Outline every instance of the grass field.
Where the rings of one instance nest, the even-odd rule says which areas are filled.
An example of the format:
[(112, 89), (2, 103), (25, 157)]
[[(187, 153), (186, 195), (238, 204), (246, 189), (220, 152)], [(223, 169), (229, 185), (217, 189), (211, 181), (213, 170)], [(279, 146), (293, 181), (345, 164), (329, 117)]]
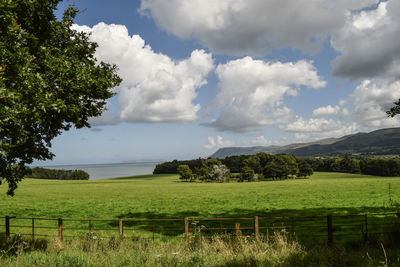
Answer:
[[(61, 181), (26, 179), (20, 184), (15, 197), (9, 197), (5, 195), (6, 185), (0, 186), (0, 215), (31, 217), (68, 218), (176, 218), (193, 217), (203, 218), (212, 217), (227, 217), (277, 215), (317, 215), (393, 211), (395, 207), (391, 204), (400, 202), (400, 178), (387, 178), (353, 174), (331, 173), (317, 173), (308, 179), (304, 179), (247, 183), (191, 183), (179, 182), (177, 175), (150, 175), (91, 181)], [(391, 188), (389, 194), (389, 183)]]
[[(311, 178), (292, 180), (245, 183), (192, 183), (180, 182), (177, 175), (150, 175), (91, 181), (59, 181), (26, 179), (20, 184), (15, 197), (5, 196), (6, 185), (0, 186), (0, 216), (63, 218), (97, 218), (102, 219), (133, 218), (137, 219), (164, 218), (174, 218), (249, 217), (256, 216), (305, 216), (314, 215), (371, 213), (396, 211), (400, 200), (400, 177), (387, 178), (361, 175), (334, 173), (315, 173)], [(15, 251), (6, 247), (0, 250), (0, 265), (9, 266), (29, 265), (36, 266), (103, 266), (127, 266), (131, 265), (154, 266), (190, 266), (197, 265), (224, 266), (383, 266), (388, 258), (390, 263), (400, 264), (399, 250), (396, 246), (387, 251), (387, 257), (379, 246), (359, 247), (355, 250), (346, 250), (341, 247), (326, 247), (326, 220), (322, 220), (323, 229), (317, 230), (322, 236), (319, 245), (307, 250), (303, 249), (297, 242), (280, 242), (276, 244), (269, 241), (259, 243), (250, 241), (238, 249), (238, 243), (223, 242), (195, 244), (193, 248), (185, 244), (181, 229), (176, 239), (169, 237), (165, 239), (168, 243), (148, 242), (149, 233), (144, 228), (150, 225), (140, 225), (135, 231), (127, 224), (126, 235), (131, 238), (118, 239), (118, 223), (103, 222), (97, 226), (116, 229), (106, 233), (101, 231), (89, 235), (87, 223), (66, 221), (65, 227), (82, 227), (81, 239), (67, 239), (66, 243), (60, 245), (57, 238), (50, 239), (44, 250), (26, 248), (21, 250), (20, 243), (10, 242), (16, 246)], [(57, 221), (47, 221), (41, 226), (52, 226), (56, 229), (37, 229), (35, 233), (52, 234), (57, 236)], [(13, 225), (26, 223), (26, 228), (18, 228), (30, 233), (30, 220), (12, 220), (11, 232), (15, 231)], [(177, 222), (176, 226), (183, 228), (182, 222)], [(362, 233), (357, 232), (357, 238), (362, 238)], [(3, 233), (4, 223), (1, 219), (1, 229)], [(35, 225), (40, 227), (40, 221), (36, 221)], [(339, 240), (335, 233), (335, 243)], [(296, 234), (303, 233), (296, 229)], [(103, 238), (111, 235), (111, 239)], [(315, 222), (311, 222), (312, 229)]]

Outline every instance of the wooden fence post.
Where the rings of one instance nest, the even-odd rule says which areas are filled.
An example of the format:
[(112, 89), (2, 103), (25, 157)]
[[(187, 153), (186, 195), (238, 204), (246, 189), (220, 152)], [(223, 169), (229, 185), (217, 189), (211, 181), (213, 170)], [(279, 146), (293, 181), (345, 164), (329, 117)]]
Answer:
[(123, 236), (123, 219), (120, 219), (119, 222), (119, 234), (122, 239)]
[(367, 219), (367, 215), (366, 213), (364, 218), (365, 224), (365, 241), (368, 241), (368, 226)]
[(62, 218), (59, 218), (58, 221), (58, 233), (59, 239), (62, 243), (63, 241), (63, 222)]
[(256, 240), (259, 240), (260, 236), (259, 227), (259, 220), (258, 216), (255, 216), (254, 218), (254, 222), (255, 236)]
[(5, 228), (6, 238), (9, 239), (10, 237), (10, 218), (11, 217), (7, 216), (5, 218)]
[(32, 241), (36, 240), (35, 239), (35, 231), (34, 228), (35, 230), (34, 218), (32, 218)]
[(155, 222), (153, 218), (152, 220), (152, 239), (154, 242), (155, 238)]
[(189, 242), (189, 219), (187, 218), (184, 219), (185, 231), (185, 239), (188, 244)]
[(240, 223), (235, 223), (235, 227), (236, 237), (240, 237), (242, 233), (241, 234)]
[(327, 223), (328, 239), (328, 245), (332, 245), (333, 243), (333, 238), (332, 219), (332, 215), (327, 215)]

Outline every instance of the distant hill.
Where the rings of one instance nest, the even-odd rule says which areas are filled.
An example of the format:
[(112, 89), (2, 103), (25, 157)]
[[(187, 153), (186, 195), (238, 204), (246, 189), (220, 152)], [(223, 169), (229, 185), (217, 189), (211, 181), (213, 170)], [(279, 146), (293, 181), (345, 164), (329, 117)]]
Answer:
[(215, 152), (211, 157), (216, 158), (224, 158), (229, 156), (245, 154), (248, 155), (255, 154), (259, 152), (263, 152), (271, 154), (285, 153), (297, 156), (327, 156), (342, 155), (346, 153), (361, 155), (395, 155), (400, 154), (400, 128), (390, 128), (378, 130), (368, 133), (360, 133), (344, 136), (340, 138), (332, 138), (319, 140), (314, 142), (304, 143), (297, 143), (284, 146), (266, 146), (244, 147), (228, 147), (222, 148)]

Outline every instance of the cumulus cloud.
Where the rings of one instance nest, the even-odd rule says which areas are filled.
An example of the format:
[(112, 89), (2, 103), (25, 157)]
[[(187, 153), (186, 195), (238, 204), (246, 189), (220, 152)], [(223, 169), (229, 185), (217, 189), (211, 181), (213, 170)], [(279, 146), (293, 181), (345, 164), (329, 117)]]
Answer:
[(375, 9), (364, 11), (348, 13), (346, 23), (339, 31), (332, 35), (331, 44), (341, 55), (336, 58), (332, 63), (332, 71), (334, 75), (356, 79), (368, 78), (369, 79), (376, 77), (383, 78), (391, 78), (400, 79), (400, 1), (396, 0), (390, 0), (388, 1), (379, 3)]
[(215, 149), (223, 147), (228, 147), (234, 145), (234, 142), (229, 140), (223, 140), (223, 137), (219, 136), (215, 137), (217, 138), (212, 137), (208, 137), (208, 143), (204, 145), (204, 148), (211, 150), (211, 149)]
[(212, 56), (203, 50), (194, 50), (188, 58), (178, 61), (172, 59), (166, 55), (154, 52), (150, 46), (145, 44), (144, 40), (138, 35), (130, 36), (126, 27), (122, 25), (100, 23), (92, 27), (73, 25), (74, 29), (91, 34), (89, 38), (99, 44), (95, 54), (98, 59), (119, 65), (119, 73), (123, 80), (119, 88), (120, 120), (128, 122), (178, 122), (189, 121), (197, 119), (197, 114), (201, 105), (192, 103), (197, 96), (197, 90), (202, 86), (207, 83), (206, 78), (208, 74), (214, 67)]
[(330, 105), (324, 107), (320, 107), (314, 110), (313, 111), (312, 115), (315, 116), (335, 115), (340, 112), (340, 107), (337, 105), (333, 107)]
[(271, 145), (275, 142), (270, 141), (272, 140), (267, 140), (264, 135), (260, 135), (262, 136), (258, 136), (254, 138), (254, 139), (250, 141), (251, 145), (256, 146), (264, 146)]
[(297, 117), (296, 121), (281, 127), (287, 131), (294, 133), (296, 140), (306, 141), (319, 139), (333, 137), (339, 137), (350, 134), (356, 133), (358, 130), (358, 126), (356, 122), (346, 124), (339, 120), (330, 119), (322, 118), (315, 118), (305, 119), (301, 117)]
[[(280, 126), (287, 131), (294, 133), (295, 138), (304, 141), (329, 137), (337, 137), (357, 132), (367, 132), (382, 128), (397, 127), (400, 125), (400, 117), (389, 118), (386, 112), (393, 106), (393, 102), (400, 98), (400, 81), (388, 81), (384, 79), (375, 79), (371, 80), (364, 80), (354, 91), (347, 100), (340, 100), (339, 105), (333, 106), (330, 105), (313, 110), (313, 116), (319, 116), (318, 118), (305, 119), (300, 117), (288, 124)], [(329, 119), (320, 116), (331, 116), (337, 116)], [(343, 107), (346, 103), (347, 107)]]
[(140, 11), (153, 19), (163, 29), (181, 38), (195, 38), (215, 52), (236, 55), (264, 55), (274, 48), (292, 47), (308, 52), (316, 52), (329, 33), (341, 27), (345, 21), (346, 13), (350, 10), (356, 10), (364, 8), (376, 3), (378, 0), (311, 0), (307, 1), (297, 0), (286, 1), (272, 0), (174, 0), (167, 1), (162, 0), (142, 0)]
[(396, 117), (392, 118), (388, 118), (386, 111), (392, 107), (394, 101), (400, 98), (400, 81), (391, 82), (372, 80), (365, 80), (356, 88), (353, 94), (354, 102), (354, 113), (357, 121), (366, 129), (373, 129), (385, 127), (395, 127), (400, 125), (400, 118)]
[(208, 108), (211, 110), (219, 110), (220, 112), (217, 119), (205, 125), (216, 129), (220, 131), (231, 131), (236, 132), (245, 131), (251, 128), (272, 124), (278, 121), (282, 123), (290, 121), (293, 116), (292, 111), (287, 107), (283, 105), (283, 100), (285, 96), (295, 96), (299, 93), (300, 87), (304, 86), (317, 89), (325, 86), (326, 82), (319, 77), (316, 70), (311, 62), (305, 61), (299, 61), (294, 63), (268, 62), (260, 60), (255, 60), (249, 56), (244, 58), (227, 62), (228, 63), (218, 65), (216, 72), (219, 80), (217, 96)]

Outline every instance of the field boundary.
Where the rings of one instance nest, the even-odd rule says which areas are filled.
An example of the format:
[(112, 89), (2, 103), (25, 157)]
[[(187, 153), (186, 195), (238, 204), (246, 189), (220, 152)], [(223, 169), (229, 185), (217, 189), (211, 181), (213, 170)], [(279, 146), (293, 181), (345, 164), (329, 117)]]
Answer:
[(154, 239), (163, 236), (182, 236), (188, 243), (192, 235), (199, 234), (206, 236), (219, 235), (228, 237), (245, 235), (259, 239), (279, 231), (295, 235), (300, 240), (306, 240), (322, 242), (330, 245), (350, 237), (364, 241), (373, 240), (396, 231), (400, 232), (400, 213), (372, 213), (370, 214), (338, 215), (314, 216), (296, 216), (264, 217), (260, 216), (232, 218), (189, 218), (167, 219), (163, 218), (151, 219), (134, 219), (130, 218), (108, 219), (76, 219), (54, 218), (23, 217), (7, 216), (0, 217), (0, 229), (0, 233), (8, 239), (14, 235), (29, 236), (34, 240), (38, 237), (49, 237), (58, 238), (61, 242), (66, 238), (77, 238), (85, 235), (96, 236), (100, 231), (105, 238), (116, 237), (132, 237), (147, 233), (147, 237)]

